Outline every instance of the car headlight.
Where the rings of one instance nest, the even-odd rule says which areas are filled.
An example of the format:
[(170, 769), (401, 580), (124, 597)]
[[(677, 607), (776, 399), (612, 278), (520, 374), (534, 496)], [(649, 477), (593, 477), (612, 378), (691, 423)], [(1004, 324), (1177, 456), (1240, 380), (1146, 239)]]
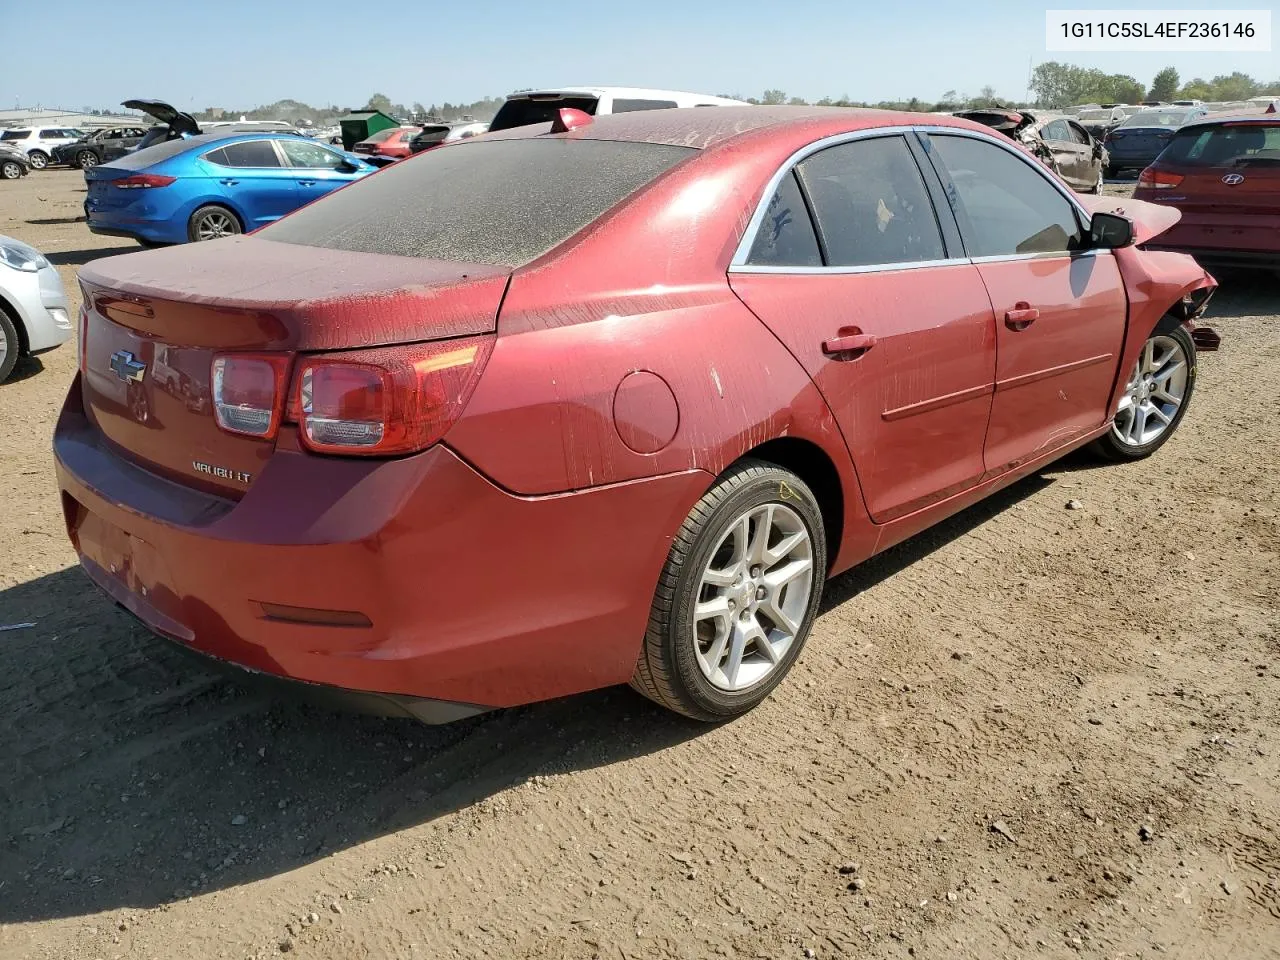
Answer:
[(0, 238), (0, 261), (14, 269), (26, 272), (36, 272), (45, 267), (50, 265), (48, 260), (38, 251), (34, 248), (11, 238)]

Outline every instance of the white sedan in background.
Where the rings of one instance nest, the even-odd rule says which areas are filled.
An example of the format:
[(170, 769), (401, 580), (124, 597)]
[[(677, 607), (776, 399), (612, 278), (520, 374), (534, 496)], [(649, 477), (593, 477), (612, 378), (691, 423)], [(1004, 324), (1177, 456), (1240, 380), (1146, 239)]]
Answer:
[(15, 239), (0, 234), (0, 383), (6, 380), (12, 372), (20, 356), (31, 356), (56, 348), (73, 337), (74, 330), (62, 281), (57, 271), (39, 251)]

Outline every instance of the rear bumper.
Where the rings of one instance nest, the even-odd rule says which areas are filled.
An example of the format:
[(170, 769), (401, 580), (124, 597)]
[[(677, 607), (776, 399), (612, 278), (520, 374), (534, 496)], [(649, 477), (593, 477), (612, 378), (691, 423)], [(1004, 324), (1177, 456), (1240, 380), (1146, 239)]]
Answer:
[(517, 497), (500, 490), (442, 445), (397, 461), (365, 461), (309, 456), (283, 436), (246, 495), (236, 503), (170, 483), (118, 456), (86, 418), (76, 379), (55, 431), (54, 452), (68, 533), (88, 574), (116, 601), (132, 611), (153, 631), (209, 656), (268, 675), (374, 694), (447, 701), (471, 710), (520, 704), (625, 682), (631, 675), (671, 536), (711, 479), (695, 471), (554, 496)]

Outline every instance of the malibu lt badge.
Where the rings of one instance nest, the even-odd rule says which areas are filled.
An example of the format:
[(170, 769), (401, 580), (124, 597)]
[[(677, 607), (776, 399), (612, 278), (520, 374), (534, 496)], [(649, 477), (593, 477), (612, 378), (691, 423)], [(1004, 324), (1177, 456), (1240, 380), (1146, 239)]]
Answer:
[(250, 483), (252, 475), (249, 473), (209, 464), (193, 460), (192, 464), (194, 471), (219, 479), (228, 480), (246, 485)]

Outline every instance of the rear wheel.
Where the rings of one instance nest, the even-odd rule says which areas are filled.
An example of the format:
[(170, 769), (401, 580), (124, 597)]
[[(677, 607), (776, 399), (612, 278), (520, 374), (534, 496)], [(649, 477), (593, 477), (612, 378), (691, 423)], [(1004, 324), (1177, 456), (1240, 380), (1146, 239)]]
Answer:
[(20, 347), (20, 341), (17, 329), (12, 319), (4, 310), (0, 310), (0, 383), (4, 382), (12, 372), (18, 360)]
[(38, 150), (33, 150), (28, 154), (28, 158), (33, 168), (38, 169), (44, 169), (49, 163), (49, 156), (43, 152)]
[(1152, 454), (1171, 437), (1184, 416), (1194, 388), (1197, 358), (1195, 346), (1189, 334), (1171, 317), (1161, 323), (1144, 344), (1119, 401), (1111, 429), (1094, 443), (1094, 450), (1106, 459), (1122, 461), (1142, 459)]
[(211, 240), (243, 233), (240, 223), (233, 211), (218, 205), (207, 205), (196, 210), (190, 218), (188, 228), (188, 239), (193, 242)]
[(77, 154), (75, 160), (75, 164), (81, 168), (86, 170), (98, 165), (99, 159), (96, 153), (90, 150), (84, 150)]
[(801, 651), (816, 617), (826, 570), (825, 533), (818, 504), (809, 488), (795, 474), (764, 461), (746, 460), (732, 467), (695, 506), (673, 542), (654, 600), (643, 646), (631, 683), (641, 693), (669, 709), (699, 720), (718, 721), (740, 715), (758, 704), (782, 681)]
[(23, 173), (22, 165), (15, 161), (6, 161), (0, 164), (0, 178), (11, 180), (17, 179), (21, 177)]

